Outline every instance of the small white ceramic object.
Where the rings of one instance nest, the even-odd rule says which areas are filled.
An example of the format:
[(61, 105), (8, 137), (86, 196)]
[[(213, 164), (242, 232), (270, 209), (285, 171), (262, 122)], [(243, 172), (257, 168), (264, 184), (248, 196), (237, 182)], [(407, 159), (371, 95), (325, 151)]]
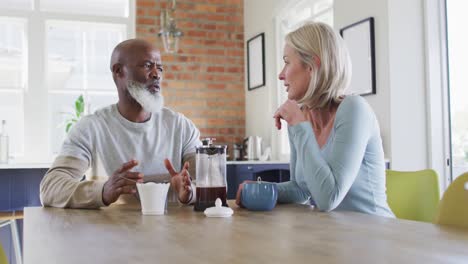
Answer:
[(232, 216), (233, 212), (234, 211), (230, 208), (228, 207), (224, 207), (223, 208), (221, 199), (217, 198), (215, 202), (215, 205), (216, 206), (205, 209), (204, 214), (208, 217), (228, 217)]
[(166, 203), (167, 195), (170, 183), (159, 183), (150, 182), (146, 183), (136, 183), (138, 189), (142, 210), (142, 215), (164, 215), (166, 208)]

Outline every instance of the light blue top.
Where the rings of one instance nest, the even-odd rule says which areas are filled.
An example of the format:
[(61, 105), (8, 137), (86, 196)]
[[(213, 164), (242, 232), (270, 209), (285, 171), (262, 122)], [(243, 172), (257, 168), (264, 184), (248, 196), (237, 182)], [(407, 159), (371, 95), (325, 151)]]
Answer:
[(296, 125), (288, 127), (291, 152), (291, 159), (290, 163), (291, 181), (278, 184), (278, 201), (285, 203), (305, 203), (312, 200), (321, 211), (339, 210), (348, 210), (390, 217), (395, 217), (387, 203), (385, 181), (385, 165), (382, 144), (378, 122), (371, 108), (361, 96), (347, 96), (338, 106), (332, 130), (326, 143), (320, 150), (310, 121), (302, 122)]

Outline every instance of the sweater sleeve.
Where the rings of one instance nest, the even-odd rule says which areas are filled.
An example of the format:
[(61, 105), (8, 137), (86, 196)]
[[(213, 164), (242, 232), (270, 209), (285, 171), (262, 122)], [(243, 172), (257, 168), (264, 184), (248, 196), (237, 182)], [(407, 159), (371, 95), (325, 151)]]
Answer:
[(88, 167), (88, 162), (71, 156), (59, 156), (48, 171), (41, 182), (40, 187), (40, 198), (43, 205), (48, 206), (64, 208), (97, 208), (105, 206), (102, 200), (102, 191), (104, 182), (100, 181), (81, 181)]
[(290, 136), (289, 140), (290, 146), (290, 169), (291, 167), (290, 174), (290, 181), (285, 182), (277, 184), (278, 194), (278, 203), (304, 203), (310, 198), (308, 194), (303, 191), (299, 186), (296, 180), (295, 175), (295, 170), (293, 169), (296, 165), (296, 150)]
[(296, 173), (301, 172), (305, 181), (305, 184), (319, 209), (325, 211), (330, 211), (337, 207), (345, 197), (354, 182), (356, 178), (363, 160), (367, 144), (371, 134), (373, 124), (375, 123), (375, 117), (369, 105), (360, 97), (353, 97), (343, 101), (341, 106), (336, 115), (334, 127), (335, 131), (335, 135), (331, 142), (331, 149), (330, 153), (326, 155), (322, 155), (310, 122), (303, 122), (294, 126), (289, 127), (290, 137), (291, 141), (295, 148), (296, 158), (296, 162), (292, 168)]
[(202, 145), (201, 141), (200, 140), (200, 133), (199, 131), (192, 121), (185, 117), (186, 116), (181, 115), (182, 124), (180, 128), (182, 131), (181, 135), (183, 144), (182, 151), (182, 156), (184, 157), (189, 154), (195, 153), (196, 151), (196, 147)]
[(104, 206), (102, 199), (102, 191), (105, 181), (91, 180), (82, 180), (85, 173), (92, 163), (93, 159), (92, 150), (93, 143), (91, 130), (94, 126), (91, 118), (85, 116), (76, 124), (72, 128), (62, 146), (60, 154), (46, 174), (40, 184), (40, 195), (41, 201), (44, 206), (49, 206), (67, 208), (98, 208)]

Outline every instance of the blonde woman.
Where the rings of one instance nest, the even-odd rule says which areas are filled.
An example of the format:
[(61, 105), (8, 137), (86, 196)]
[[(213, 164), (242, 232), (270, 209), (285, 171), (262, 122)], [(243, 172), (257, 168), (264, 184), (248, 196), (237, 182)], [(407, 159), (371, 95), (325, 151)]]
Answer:
[(385, 188), (385, 168), (384, 157), (378, 122), (371, 108), (361, 96), (344, 96), (344, 92), (350, 83), (351, 67), (349, 56), (342, 40), (331, 27), (322, 23), (309, 23), (286, 35), (283, 59), (285, 64), (278, 78), (283, 81), (288, 95), (288, 100), (281, 105), (274, 116), (277, 128), (281, 129), (281, 119), (285, 120), (288, 126), (291, 155), (291, 181), (278, 184), (278, 202), (287, 203), (302, 203), (313, 202), (321, 211), (348, 210), (390, 217), (395, 217), (387, 203)]

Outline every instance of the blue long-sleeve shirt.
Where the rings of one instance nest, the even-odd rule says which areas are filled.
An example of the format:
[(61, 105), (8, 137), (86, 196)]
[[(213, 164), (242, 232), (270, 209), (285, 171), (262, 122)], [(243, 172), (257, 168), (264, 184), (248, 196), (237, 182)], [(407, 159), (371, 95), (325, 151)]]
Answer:
[(390, 217), (395, 217), (387, 203), (385, 181), (385, 165), (382, 144), (378, 122), (371, 108), (361, 96), (347, 96), (338, 107), (332, 130), (326, 143), (321, 149), (318, 144), (311, 123), (307, 121), (288, 127), (291, 155), (290, 165), (291, 171), (291, 181), (278, 184), (278, 201), (285, 203), (305, 203), (311, 198), (321, 211), (340, 210), (348, 210)]

